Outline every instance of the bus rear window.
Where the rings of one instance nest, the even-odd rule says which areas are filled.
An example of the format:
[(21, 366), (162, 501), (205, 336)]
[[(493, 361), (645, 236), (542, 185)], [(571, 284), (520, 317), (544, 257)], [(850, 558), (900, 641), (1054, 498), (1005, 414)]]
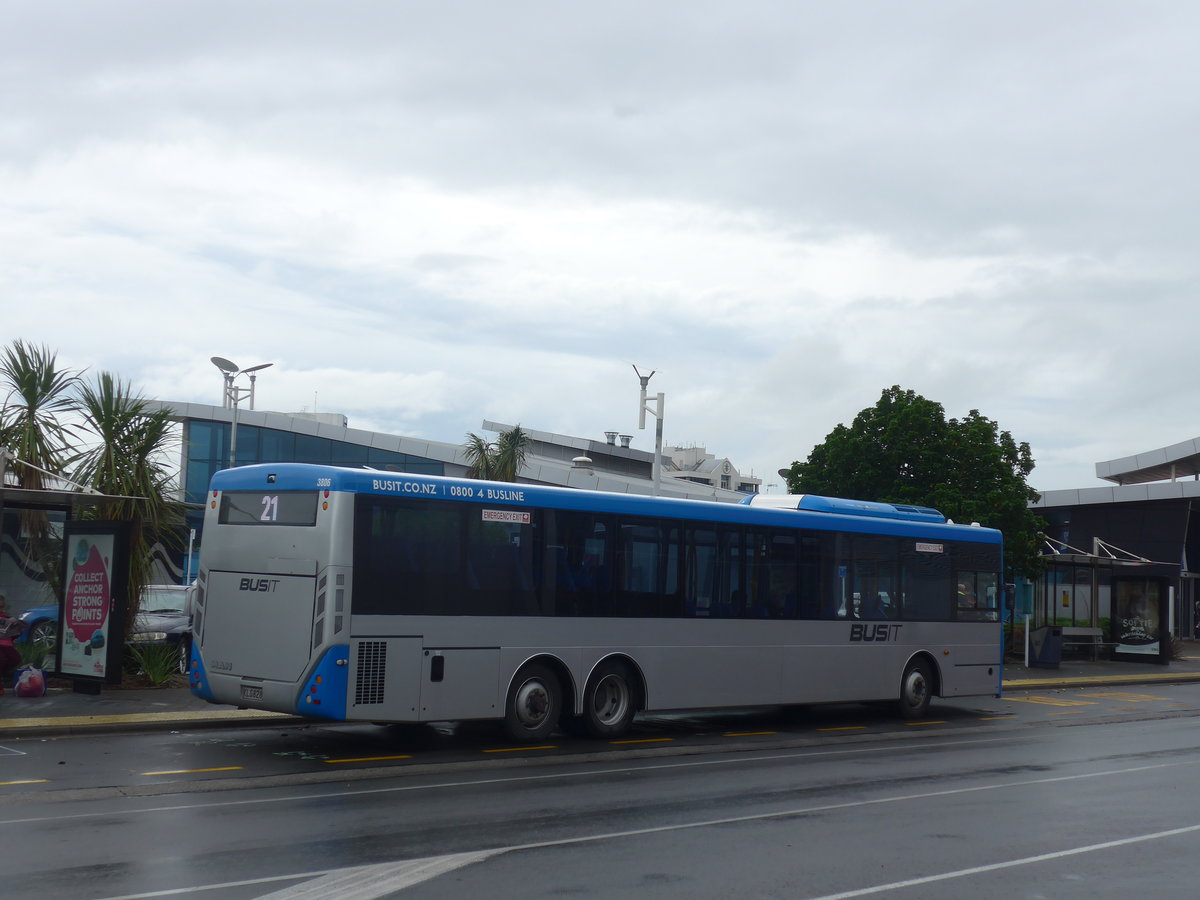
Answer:
[(318, 498), (317, 492), (227, 492), (222, 494), (219, 515), (219, 524), (311, 526), (315, 524)]

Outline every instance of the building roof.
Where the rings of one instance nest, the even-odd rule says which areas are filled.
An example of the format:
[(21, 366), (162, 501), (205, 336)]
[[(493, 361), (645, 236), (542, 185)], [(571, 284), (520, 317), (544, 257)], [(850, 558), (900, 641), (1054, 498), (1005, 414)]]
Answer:
[[(653, 453), (587, 439), (538, 431), (521, 426), (534, 443), (534, 451), (527, 456), (521, 479), (538, 483), (590, 490), (647, 495), (653, 494), (653, 484), (648, 475), (653, 459)], [(469, 465), (462, 445), (362, 430), (315, 419), (305, 415), (238, 408), (238, 424), (308, 435), (416, 456), (442, 463), (447, 467), (447, 474), (464, 474)], [(660, 496), (669, 497), (739, 502), (746, 494), (667, 477), (660, 485)], [(174, 420), (192, 419), (232, 423), (233, 408), (193, 403), (147, 400), (147, 407), (167, 410)], [(513, 426), (484, 420), (482, 430), (500, 432)], [(576, 463), (577, 457), (587, 457), (592, 465)]]
[(1154, 482), (1171, 481), (1178, 478), (1194, 477), (1200, 475), (1200, 437), (1181, 443), (1119, 459), (1095, 463), (1097, 477), (1121, 485), (1140, 484)]
[(1174, 482), (1130, 484), (1042, 492), (1039, 500), (1029, 505), (1034, 509), (1144, 501), (1200, 498), (1200, 481), (1188, 480)]

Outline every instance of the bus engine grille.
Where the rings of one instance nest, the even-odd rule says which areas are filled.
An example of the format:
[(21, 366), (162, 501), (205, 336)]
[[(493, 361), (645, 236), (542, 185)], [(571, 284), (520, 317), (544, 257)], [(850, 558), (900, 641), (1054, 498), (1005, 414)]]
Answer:
[(358, 705), (379, 704), (384, 703), (384, 689), (386, 670), (386, 652), (387, 646), (385, 641), (363, 641), (358, 643), (357, 669), (354, 704)]

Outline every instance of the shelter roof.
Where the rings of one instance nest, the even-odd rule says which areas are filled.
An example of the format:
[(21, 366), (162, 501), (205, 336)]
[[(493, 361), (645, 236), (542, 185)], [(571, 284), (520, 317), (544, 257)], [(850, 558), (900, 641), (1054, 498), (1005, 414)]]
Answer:
[(1097, 477), (1121, 485), (1174, 480), (1183, 477), (1194, 477), (1200, 475), (1200, 437), (1184, 442), (1127, 457), (1095, 464)]

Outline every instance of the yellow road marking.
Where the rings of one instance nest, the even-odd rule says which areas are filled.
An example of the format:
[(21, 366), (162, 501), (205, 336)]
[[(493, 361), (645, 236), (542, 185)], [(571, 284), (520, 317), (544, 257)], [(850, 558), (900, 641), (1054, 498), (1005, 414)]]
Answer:
[(618, 740), (610, 741), (609, 743), (614, 745), (652, 743), (661, 742), (671, 742), (675, 739), (667, 737), (661, 738), (638, 739)]
[(143, 776), (175, 775), (240, 770), (244, 768), (243, 766), (227, 766), (225, 767), (219, 767), (179, 770), (171, 770), (144, 772), (139, 774)]
[(866, 726), (841, 726), (839, 727), (832, 727), (818, 728), (817, 730), (821, 732), (852, 731), (850, 730), (864, 730)]
[(358, 758), (329, 759), (323, 760), (327, 764), (335, 764), (398, 760), (411, 759), (411, 755), (392, 755), (388, 756), (382, 756)]
[(1154, 701), (1163, 701), (1169, 699), (1167, 698), (1144, 694), (1116, 691), (1111, 692), (1093, 692), (1079, 695), (1081, 696), (1117, 700), (1134, 703)]
[(985, 716), (980, 718), (981, 721), (985, 721), (1001, 719), (1013, 718), (1017, 717), (1013, 714), (1005, 714), (1007, 715)]
[(0, 786), (7, 786), (44, 783), (49, 783), (49, 779), (25, 779), (21, 780), (17, 780), (0, 782)]
[(726, 733), (722, 736), (728, 737), (774, 735), (778, 733), (774, 731), (752, 731), (750, 732), (736, 732)]
[(915, 727), (933, 725), (946, 724), (946, 720), (930, 720), (928, 721), (916, 721), (906, 722), (905, 725), (911, 727)]
[(1059, 716), (1076, 715), (1081, 713), (1081, 710), (1062, 710), (1060, 711), (1055, 711), (1048, 714), (1048, 715), (1053, 716)]
[(1043, 705), (1065, 707), (1089, 705), (1097, 705), (1092, 701), (1084, 701), (1036, 695), (1022, 698), (1006, 697), (1004, 699), (1010, 702), (1022, 702)]
[(487, 749), (482, 750), (485, 753), (494, 753), (515, 752), (533, 750), (544, 750), (557, 749), (557, 745), (540, 745), (536, 746), (523, 746), (503, 748)]

